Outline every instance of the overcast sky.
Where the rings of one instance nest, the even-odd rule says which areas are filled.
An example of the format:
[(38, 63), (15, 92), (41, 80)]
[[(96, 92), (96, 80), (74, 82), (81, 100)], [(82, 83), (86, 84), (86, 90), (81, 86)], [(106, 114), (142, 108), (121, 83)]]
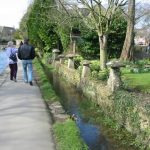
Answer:
[[(19, 23), (21, 19), (26, 11), (28, 6), (29, 6), (31, 0), (0, 0), (0, 26), (5, 26), (18, 28), (19, 27)], [(135, 0), (137, 1), (144, 2), (149, 2), (150, 4), (150, 0)]]
[(26, 11), (28, 6), (30, 2), (30, 0), (0, 0), (0, 26), (5, 26), (18, 28), (19, 27), (19, 23), (22, 17)]

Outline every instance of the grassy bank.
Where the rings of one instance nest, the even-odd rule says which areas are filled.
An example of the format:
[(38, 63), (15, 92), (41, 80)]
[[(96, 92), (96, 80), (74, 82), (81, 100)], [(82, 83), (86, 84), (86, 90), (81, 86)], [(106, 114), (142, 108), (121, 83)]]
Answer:
[(57, 143), (57, 148), (60, 150), (88, 150), (87, 146), (83, 143), (83, 141), (78, 138), (80, 135), (79, 131), (77, 127), (73, 121), (69, 119), (69, 120), (65, 121), (67, 122), (62, 123), (58, 123), (53, 126), (54, 131), (56, 138), (55, 138), (58, 144)]
[[(54, 90), (53, 90), (52, 86), (49, 82), (46, 75), (45, 74), (45, 73), (40, 63), (36, 58), (34, 61), (34, 67), (36, 74), (36, 80), (40, 89), (42, 95), (44, 100), (49, 103), (53, 103), (55, 101), (59, 100), (59, 99), (56, 95)], [(49, 67), (50, 71), (51, 70), (54, 69)]]
[[(112, 112), (115, 113), (113, 114), (118, 113), (113, 110), (111, 110), (108, 108), (102, 108), (102, 107), (97, 105), (91, 101), (86, 99), (86, 101), (82, 101), (80, 108), (80, 110), (84, 116), (88, 116), (87, 121), (91, 123), (93, 123), (99, 125), (101, 129), (102, 135), (106, 135), (105, 136), (113, 146), (115, 150), (143, 150), (143, 146), (141, 145), (139, 145), (139, 141), (137, 141), (136, 136), (128, 132), (123, 126), (121, 127), (117, 120), (113, 119), (115, 118), (110, 117)], [(122, 109), (121, 105), (123, 104), (118, 104), (118, 109), (119, 108)], [(119, 112), (118, 112), (122, 118), (123, 113)], [(113, 107), (115, 107), (117, 108), (116, 106)], [(127, 111), (126, 114), (128, 113)], [(120, 105), (120, 108), (119, 106)], [(108, 114), (110, 115), (107, 115)]]
[[(54, 123), (53, 126), (53, 130), (56, 143), (57, 150), (86, 150), (88, 149), (86, 145), (84, 143), (80, 137), (79, 131), (74, 121), (73, 121), (69, 119), (62, 123)], [(35, 58), (34, 63), (34, 67), (36, 74), (36, 80), (38, 84), (42, 95), (44, 100), (48, 103), (51, 103), (55, 101), (58, 101), (59, 99), (55, 93), (55, 92), (52, 87), (52, 86), (49, 82), (47, 77), (43, 69), (43, 68), (37, 58), (36, 60)], [(52, 70), (54, 68), (52, 68), (48, 66), (47, 67)]]

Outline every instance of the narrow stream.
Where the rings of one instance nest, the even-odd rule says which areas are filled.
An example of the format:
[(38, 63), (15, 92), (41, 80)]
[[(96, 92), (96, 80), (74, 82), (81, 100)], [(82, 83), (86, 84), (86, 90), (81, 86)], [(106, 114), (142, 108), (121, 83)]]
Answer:
[(8, 59), (5, 51), (1, 50), (0, 51), (0, 75), (2, 73), (7, 66), (8, 64)]
[[(89, 119), (88, 116), (84, 116), (80, 111), (80, 103), (85, 100), (87, 99), (85, 98), (84, 98), (80, 91), (77, 91), (77, 89), (65, 81), (60, 78), (58, 74), (52, 73), (54, 74), (49, 74), (49, 78), (51, 83), (53, 86), (56, 93), (60, 98), (63, 106), (66, 112), (68, 112), (69, 115), (73, 115), (74, 114), (77, 118), (77, 119), (76, 123), (80, 131), (81, 136), (90, 149), (88, 150), (127, 150), (126, 148), (122, 148), (118, 147), (118, 145), (111, 144), (108, 139), (104, 136), (101, 130), (100, 126), (98, 126), (92, 123), (89, 123)], [(132, 149), (127, 149), (130, 150), (134, 150)]]

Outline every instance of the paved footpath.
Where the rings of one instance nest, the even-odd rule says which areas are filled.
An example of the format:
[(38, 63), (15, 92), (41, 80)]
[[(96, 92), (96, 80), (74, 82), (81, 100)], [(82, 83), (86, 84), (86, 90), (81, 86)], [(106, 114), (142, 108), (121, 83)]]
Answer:
[(0, 75), (0, 150), (54, 150), (55, 146), (53, 141), (51, 129), (52, 127), (52, 122), (50, 116), (43, 100), (41, 97), (40, 91), (35, 82), (33, 82), (33, 86), (30, 86), (30, 85), (23, 82), (22, 77), (22, 67), (20, 61), (18, 64), (18, 69), (19, 67), (18, 73), (17, 82), (11, 81), (9, 79), (9, 68), (7, 68), (4, 75)]

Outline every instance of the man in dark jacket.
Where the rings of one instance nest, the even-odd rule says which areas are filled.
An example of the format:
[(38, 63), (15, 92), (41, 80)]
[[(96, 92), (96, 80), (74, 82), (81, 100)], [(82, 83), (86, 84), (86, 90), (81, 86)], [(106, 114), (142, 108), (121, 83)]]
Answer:
[(29, 40), (27, 39), (26, 39), (24, 40), (24, 44), (19, 47), (18, 52), (18, 57), (21, 61), (22, 59), (23, 72), (23, 76), (25, 84), (26, 83), (29, 83), (32, 87), (33, 83), (32, 84), (33, 74), (32, 61), (35, 57), (35, 51), (33, 46), (29, 44)]

